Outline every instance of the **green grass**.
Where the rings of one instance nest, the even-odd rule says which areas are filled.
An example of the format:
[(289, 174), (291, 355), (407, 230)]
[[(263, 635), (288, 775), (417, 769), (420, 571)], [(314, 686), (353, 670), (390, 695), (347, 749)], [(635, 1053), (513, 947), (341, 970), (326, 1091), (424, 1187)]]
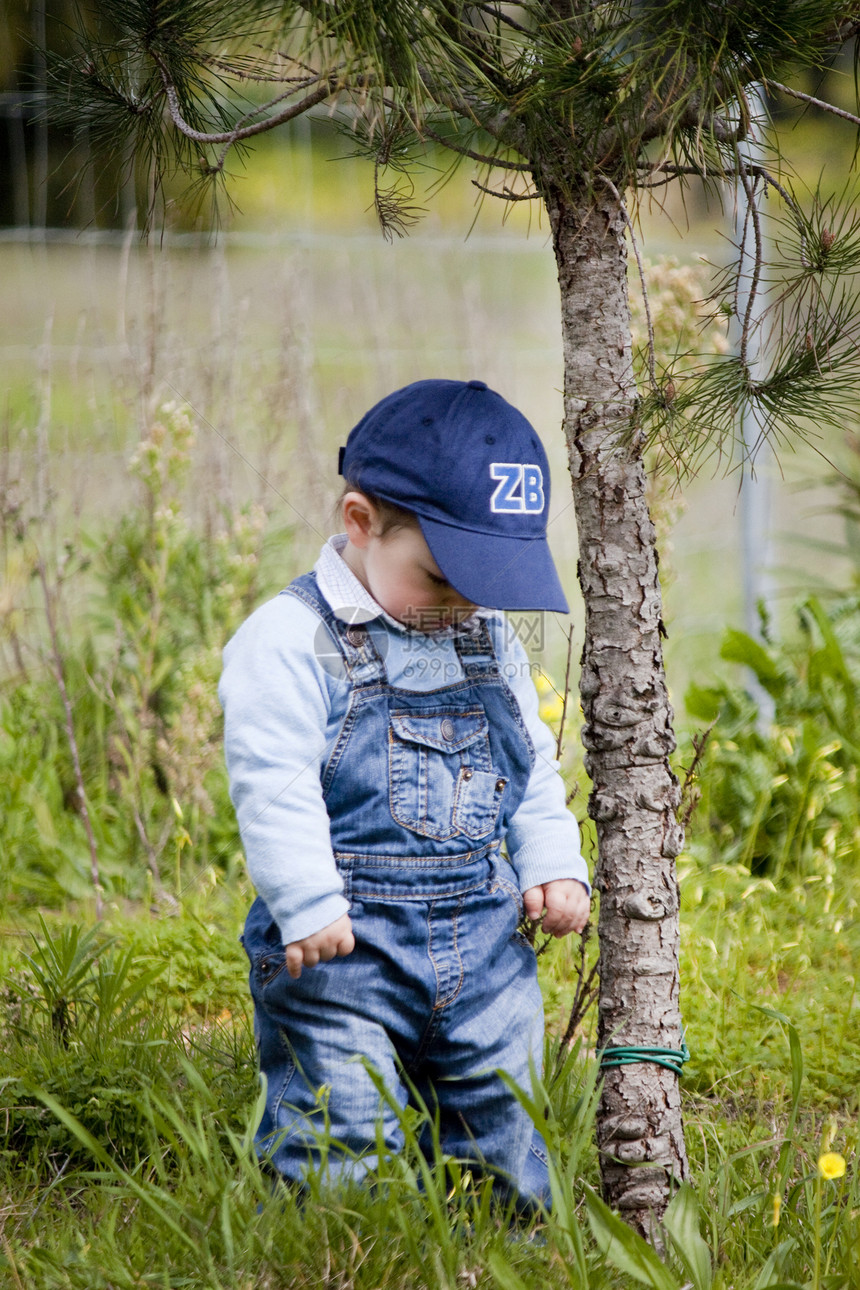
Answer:
[[(594, 1074), (587, 1026), (550, 1095), (558, 1190), (556, 1213), (515, 1238), (479, 1183), (438, 1158), (425, 1166), (414, 1148), (417, 1120), (406, 1116), (407, 1154), (384, 1160), (376, 1185), (336, 1195), (317, 1182), (304, 1202), (271, 1190), (255, 1161), (249, 1140), (259, 1111), (242, 952), (235, 939), (249, 891), (242, 876), (218, 882), (200, 876), (171, 918), (130, 907), (112, 909), (95, 933), (86, 908), (6, 926), (2, 945), (4, 1040), (0, 1069), (6, 1112), (0, 1170), (3, 1224), (0, 1284), (46, 1287), (318, 1285), (348, 1286), (628, 1286), (638, 1247), (625, 1252), (588, 1189), (599, 1181), (592, 1136)], [(707, 1286), (813, 1285), (816, 1207), (820, 1206), (818, 1244), (829, 1287), (855, 1286), (858, 1243), (856, 1001), (852, 997), (860, 871), (846, 872), (826, 914), (805, 882), (774, 892), (767, 883), (688, 858), (683, 861), (683, 1006), (692, 1058), (683, 1082), (692, 1189), (683, 1248), (689, 1256), (695, 1227), (714, 1259)], [(557, 1025), (571, 992), (573, 945), (559, 944), (540, 960), (549, 1013)], [(845, 1179), (821, 1180), (815, 1166), (825, 1132), (849, 1163)], [(679, 1289), (691, 1278), (669, 1253), (663, 1277), (649, 1283)], [(783, 1197), (779, 1229), (772, 1228), (774, 1194)]]
[[(777, 888), (768, 879), (754, 879), (739, 866), (698, 868), (690, 859), (681, 862), (684, 923), (682, 974), (686, 1012), (695, 1007), (696, 1019), (689, 1024), (693, 1060), (686, 1084), (704, 1096), (719, 1098), (726, 1086), (743, 1088), (750, 1109), (786, 1095), (784, 1037), (776, 1024), (762, 1026), (754, 1008), (764, 1006), (783, 1011), (802, 1034), (807, 1078), (818, 1114), (834, 1109), (853, 1116), (860, 1110), (858, 1099), (856, 1036), (860, 1017), (860, 996), (857, 991), (858, 905), (860, 894), (856, 872), (841, 870), (837, 885), (822, 878), (798, 880)], [(750, 1029), (757, 1037), (751, 1045)]]

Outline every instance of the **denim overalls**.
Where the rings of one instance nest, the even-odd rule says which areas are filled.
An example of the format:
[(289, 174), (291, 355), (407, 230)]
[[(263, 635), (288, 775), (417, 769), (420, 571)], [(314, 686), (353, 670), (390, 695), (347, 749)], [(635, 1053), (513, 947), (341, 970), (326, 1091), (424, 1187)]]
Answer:
[(336, 863), (343, 879), (357, 945), (351, 955), (304, 969), (296, 981), (286, 971), (281, 934), (259, 896), (247, 917), (243, 941), (248, 956), (261, 1068), (267, 1079), (266, 1109), (257, 1135), (258, 1150), (286, 1179), (299, 1180), (319, 1160), (318, 1135), (327, 1120), (336, 1144), (326, 1159), (330, 1174), (359, 1177), (375, 1163), (380, 1114), (387, 1149), (401, 1148), (403, 1132), (361, 1059), (369, 1059), (397, 1104), (407, 1105), (410, 1082), (438, 1117), (445, 1152), (479, 1162), (509, 1185), (520, 1201), (546, 1200), (547, 1182), (542, 1140), (497, 1070), (527, 1088), (542, 1059), (543, 1014), (533, 949), (516, 930), (524, 910), (514, 871), (499, 848), (526, 788), (535, 755), (516, 700), (500, 675), (486, 622), (477, 633), (458, 632), (454, 641), (465, 679), (427, 692), (393, 688), (369, 631), (336, 618), (308, 573), (287, 589), (320, 615), (341, 653), (351, 688), (349, 708), (322, 777)]

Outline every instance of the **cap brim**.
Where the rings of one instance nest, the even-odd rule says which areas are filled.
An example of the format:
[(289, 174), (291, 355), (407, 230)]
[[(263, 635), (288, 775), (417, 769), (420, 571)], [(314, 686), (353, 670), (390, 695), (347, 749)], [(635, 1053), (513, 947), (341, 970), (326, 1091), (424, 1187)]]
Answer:
[(569, 608), (556, 571), (546, 538), (517, 538), (481, 533), (455, 527), (418, 515), (419, 524), (432, 554), (444, 576), (459, 593), (476, 605), (507, 610), (541, 610), (568, 614)]

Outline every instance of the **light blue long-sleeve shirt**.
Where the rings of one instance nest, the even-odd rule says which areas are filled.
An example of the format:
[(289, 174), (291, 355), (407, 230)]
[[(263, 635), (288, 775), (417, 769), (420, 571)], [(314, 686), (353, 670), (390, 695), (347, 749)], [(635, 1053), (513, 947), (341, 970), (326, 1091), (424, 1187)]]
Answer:
[[(349, 910), (331, 847), (328, 817), (320, 780), (346, 715), (351, 687), (341, 667), (331, 665), (338, 649), (316, 613), (296, 597), (282, 593), (254, 612), (226, 646), (219, 695), (225, 712), (225, 749), (231, 789), (251, 880), (269, 908), (286, 944), (313, 935)], [(578, 880), (589, 890), (587, 867), (581, 855), (577, 822), (566, 806), (564, 785), (555, 758), (555, 738), (538, 716), (538, 699), (526, 654), (501, 612), (480, 610), (490, 630), (502, 675), (516, 698), (537, 755), (527, 790), (506, 834), (506, 847), (522, 891), (562, 877)], [(337, 553), (345, 540), (339, 536), (325, 545), (315, 568), (320, 590), (339, 618), (364, 622), (384, 660), (391, 686), (428, 691), (463, 680), (464, 675), (450, 632), (426, 634), (407, 629), (384, 613)]]

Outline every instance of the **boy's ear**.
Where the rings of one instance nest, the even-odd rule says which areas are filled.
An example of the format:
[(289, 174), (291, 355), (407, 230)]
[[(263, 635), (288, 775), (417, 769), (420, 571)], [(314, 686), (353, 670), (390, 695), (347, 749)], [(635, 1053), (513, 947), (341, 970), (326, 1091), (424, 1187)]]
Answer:
[(349, 542), (354, 546), (360, 548), (365, 548), (378, 529), (378, 518), (377, 508), (365, 495), (356, 491), (350, 491), (344, 497), (342, 503), (343, 522)]

